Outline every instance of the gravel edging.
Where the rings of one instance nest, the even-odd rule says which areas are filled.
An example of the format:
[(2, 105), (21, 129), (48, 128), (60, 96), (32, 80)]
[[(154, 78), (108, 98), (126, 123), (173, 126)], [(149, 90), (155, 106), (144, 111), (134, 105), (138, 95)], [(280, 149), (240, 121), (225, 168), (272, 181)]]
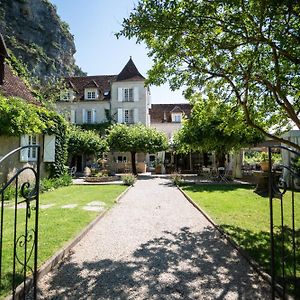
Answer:
[[(177, 187), (179, 190), (184, 196), (201, 214), (220, 232), (221, 236), (225, 238), (227, 242), (228, 242), (242, 255), (258, 274), (267, 282), (271, 285), (272, 283), (272, 279), (270, 275), (264, 271), (260, 265), (248, 255), (248, 253), (239, 246), (226, 232), (217, 225), (207, 213), (203, 211), (201, 207), (196, 204), (182, 189), (181, 187), (177, 185)], [(276, 291), (279, 295), (282, 294), (282, 288), (281, 286), (277, 284), (276, 287)]]
[[(49, 272), (55, 268), (68, 254), (73, 247), (80, 242), (85, 235), (108, 213), (111, 209), (107, 209), (104, 211), (84, 228), (75, 238), (68, 243), (61, 249), (59, 250), (40, 267), (37, 272), (37, 281), (44, 276)], [(16, 289), (15, 300), (24, 299), (24, 281)], [(26, 284), (25, 284), (27, 293), (32, 287), (33, 285), (33, 280), (32, 275), (26, 279)], [(133, 186), (128, 186), (125, 191), (124, 191), (116, 198), (115, 203), (118, 203)], [(6, 300), (12, 300), (12, 296), (10, 295), (3, 299)]]

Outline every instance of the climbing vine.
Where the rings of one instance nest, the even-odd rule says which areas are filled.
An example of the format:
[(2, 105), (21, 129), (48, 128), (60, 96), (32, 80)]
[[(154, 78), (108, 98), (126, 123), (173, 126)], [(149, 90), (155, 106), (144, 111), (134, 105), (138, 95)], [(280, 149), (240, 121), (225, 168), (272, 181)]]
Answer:
[(56, 143), (55, 162), (48, 164), (50, 173), (50, 177), (58, 177), (64, 174), (64, 168), (67, 158), (67, 152), (69, 131), (68, 124), (64, 119), (64, 118), (55, 112), (40, 106), (34, 105), (24, 101), (22, 99), (14, 97), (7, 98), (0, 95), (0, 135), (13, 136), (20, 136), (26, 134), (39, 134), (56, 135)]

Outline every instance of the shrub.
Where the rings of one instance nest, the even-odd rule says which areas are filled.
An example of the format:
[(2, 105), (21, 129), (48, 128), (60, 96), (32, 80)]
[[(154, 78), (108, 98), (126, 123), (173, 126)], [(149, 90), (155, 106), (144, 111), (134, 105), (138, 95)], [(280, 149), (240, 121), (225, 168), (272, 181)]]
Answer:
[(123, 181), (124, 185), (130, 186), (134, 184), (136, 180), (136, 177), (132, 174), (126, 174), (121, 176), (121, 180)]
[(72, 179), (71, 175), (67, 174), (65, 174), (57, 178), (45, 178), (41, 180), (41, 184), (40, 191), (43, 192), (53, 190), (58, 188), (59, 187), (64, 186), (68, 186), (72, 184)]
[(182, 183), (182, 177), (181, 175), (177, 173), (173, 173), (172, 175), (171, 173), (171, 179), (173, 183), (173, 184), (177, 185), (181, 185)]

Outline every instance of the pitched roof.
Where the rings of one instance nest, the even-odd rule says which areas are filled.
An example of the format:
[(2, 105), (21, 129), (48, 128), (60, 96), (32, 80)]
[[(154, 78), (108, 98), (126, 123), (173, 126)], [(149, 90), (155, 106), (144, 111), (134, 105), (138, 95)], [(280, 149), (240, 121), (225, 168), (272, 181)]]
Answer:
[(179, 112), (183, 113), (188, 117), (189, 117), (191, 112), (192, 106), (193, 105), (185, 103), (181, 103), (179, 104), (152, 104), (151, 109), (149, 110), (151, 121), (155, 123), (170, 122), (172, 121), (171, 116), (172, 113), (176, 113)]
[(127, 63), (120, 73), (118, 75), (116, 80), (119, 81), (128, 80), (132, 80), (136, 81), (141, 80), (145, 80), (145, 79), (140, 73), (136, 67), (131, 57)]
[(9, 96), (17, 97), (21, 98), (27, 101), (35, 104), (40, 105), (40, 104), (33, 96), (29, 89), (25, 84), (18, 76), (14, 75), (12, 71), (9, 66), (9, 65), (5, 64), (4, 67), (4, 80), (3, 85), (0, 85), (0, 93), (6, 96), (11, 97)]
[(115, 75), (100, 75), (99, 76), (95, 76), (73, 77), (68, 77), (65, 79), (66, 81), (72, 88), (74, 90), (78, 93), (78, 98), (80, 99), (84, 99), (84, 89), (88, 87), (95, 87), (99, 88), (100, 92), (100, 99), (102, 99), (106, 98), (104, 95), (105, 92), (110, 92), (111, 86), (110, 88), (111, 82), (115, 81), (117, 76)]

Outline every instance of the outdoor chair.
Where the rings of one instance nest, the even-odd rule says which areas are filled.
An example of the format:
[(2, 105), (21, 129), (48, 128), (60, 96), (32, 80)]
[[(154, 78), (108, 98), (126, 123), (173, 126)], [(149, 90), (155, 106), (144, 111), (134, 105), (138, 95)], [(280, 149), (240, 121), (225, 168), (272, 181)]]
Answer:
[(218, 170), (218, 176), (219, 182), (223, 182), (227, 183), (230, 181), (228, 181), (225, 167), (218, 167), (217, 172)]

